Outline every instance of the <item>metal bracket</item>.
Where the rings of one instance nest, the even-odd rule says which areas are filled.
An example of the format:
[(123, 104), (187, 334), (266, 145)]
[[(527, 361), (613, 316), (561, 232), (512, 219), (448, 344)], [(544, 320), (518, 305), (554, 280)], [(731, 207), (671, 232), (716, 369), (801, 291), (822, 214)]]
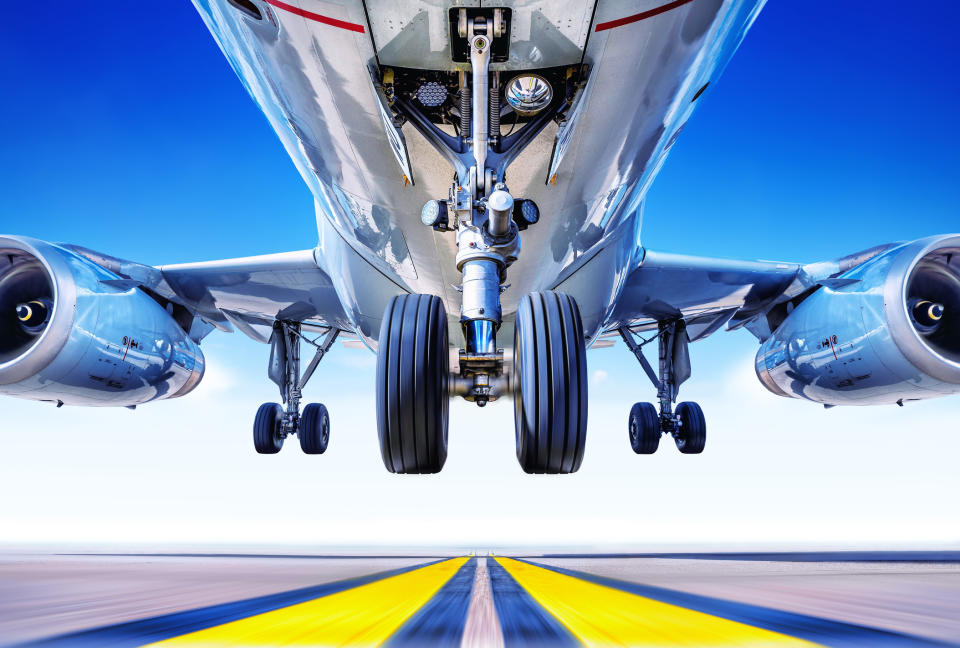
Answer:
[(481, 407), (507, 393), (509, 388), (508, 380), (504, 372), (504, 349), (498, 349), (492, 353), (471, 353), (461, 349), (459, 355), (460, 375), (453, 376), (450, 382), (450, 394), (462, 396), (466, 400), (474, 402)]

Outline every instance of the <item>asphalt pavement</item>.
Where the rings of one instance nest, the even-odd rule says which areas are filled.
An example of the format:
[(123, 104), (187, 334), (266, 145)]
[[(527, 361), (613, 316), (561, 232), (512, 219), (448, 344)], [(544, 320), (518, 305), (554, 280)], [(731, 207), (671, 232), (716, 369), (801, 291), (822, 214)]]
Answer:
[(154, 645), (219, 646), (491, 646), (767, 646), (776, 645), (883, 646), (960, 645), (960, 552), (834, 552), (830, 553), (666, 554), (389, 555), (138, 554), (0, 555), (0, 645), (69, 646), (131, 646)]

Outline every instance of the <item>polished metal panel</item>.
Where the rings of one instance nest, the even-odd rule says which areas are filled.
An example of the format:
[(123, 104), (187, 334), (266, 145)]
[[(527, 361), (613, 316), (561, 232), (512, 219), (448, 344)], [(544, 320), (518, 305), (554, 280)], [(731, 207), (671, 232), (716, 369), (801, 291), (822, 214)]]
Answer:
[(18, 356), (0, 364), (0, 393), (29, 399), (90, 406), (130, 406), (186, 394), (199, 383), (204, 371), (204, 359), (198, 345), (162, 306), (130, 282), (66, 248), (20, 237), (0, 237), (0, 248), (9, 256), (28, 255), (40, 261), (54, 286), (53, 311), (44, 331), (33, 346)]
[(689, 322), (705, 316), (723, 313), (729, 318), (736, 311), (756, 312), (783, 294), (801, 271), (801, 266), (795, 263), (753, 262), (690, 256), (647, 251), (639, 265), (630, 272), (613, 314), (613, 321), (619, 324), (656, 327), (655, 321), (683, 317)]
[[(591, 301), (600, 293), (615, 302), (623, 268), (635, 265), (639, 253), (636, 239), (643, 196), (696, 102), (691, 101), (699, 89), (717, 74), (738, 45), (763, 2), (754, 0), (696, 1), (646, 19), (603, 31), (588, 30), (593, 3), (512, 2), (512, 53), (526, 70), (534, 52), (558, 52), (554, 37), (586, 50), (562, 61), (588, 64), (589, 81), (580, 101), (583, 118), (566, 135), (568, 142), (550, 185), (545, 183), (557, 128), (547, 127), (506, 171), (512, 194), (536, 201), (543, 217), (523, 234), (524, 255), (510, 268), (510, 287), (502, 296), (504, 314), (509, 317), (524, 293), (550, 288), (566, 280), (611, 245), (622, 258), (595, 274), (596, 285), (574, 297)], [(422, 226), (416, 216), (426, 201), (447, 195), (452, 168), (409, 123), (402, 128), (416, 184), (405, 186), (380, 119), (369, 69), (379, 51), (381, 64), (406, 64), (419, 68), (455, 69), (449, 58), (399, 62), (383, 57), (392, 39), (377, 38), (381, 3), (367, 3), (374, 36), (311, 21), (267, 5), (270, 19), (254, 25), (223, 0), (196, 0), (196, 5), (230, 61), (279, 134), (318, 202), (318, 220), (329, 220), (345, 243), (402, 290), (440, 295), (449, 313), (460, 311), (454, 237)], [(367, 331), (376, 331), (385, 304), (358, 295), (358, 288), (343, 286), (337, 290), (352, 324)], [(309, 10), (364, 25), (366, 20), (361, 2), (330, 3), (310, 1)], [(636, 3), (618, 0), (598, 4), (593, 25), (637, 13)], [(428, 3), (389, 3), (402, 12), (435, 11)], [(591, 319), (591, 338), (604, 323)], [(543, 56), (542, 66), (561, 60)]]
[[(376, 45), (377, 57), (382, 65), (424, 69), (446, 69), (452, 67), (449, 30), (449, 9), (455, 7), (480, 7), (480, 0), (452, 0), (446, 3), (387, 0), (366, 0), (372, 39)], [(532, 69), (580, 63), (589, 31), (595, 0), (502, 0), (494, 6), (513, 9), (510, 54), (508, 62), (492, 64), (493, 69)], [(463, 70), (469, 66), (458, 64)]]
[[(265, 326), (267, 338), (275, 320), (282, 319), (296, 321), (318, 321), (340, 328), (348, 329), (352, 328), (328, 273), (318, 267), (314, 249), (301, 251), (207, 262), (162, 266), (160, 270), (168, 284), (184, 305), (211, 319), (226, 319), (236, 326), (238, 322)], [(243, 330), (243, 323), (236, 327)]]
[[(872, 405), (927, 398), (960, 392), (960, 362), (946, 355), (922, 336), (910, 319), (907, 307), (911, 284), (918, 266), (942, 252), (960, 251), (960, 236), (950, 235), (926, 239), (894, 248), (841, 275), (842, 281), (825, 285), (796, 306), (770, 338), (761, 345), (756, 358), (756, 368), (763, 384), (776, 393), (827, 404)], [(960, 304), (960, 280), (947, 285), (954, 302)], [(944, 271), (960, 276), (960, 268), (937, 260)]]

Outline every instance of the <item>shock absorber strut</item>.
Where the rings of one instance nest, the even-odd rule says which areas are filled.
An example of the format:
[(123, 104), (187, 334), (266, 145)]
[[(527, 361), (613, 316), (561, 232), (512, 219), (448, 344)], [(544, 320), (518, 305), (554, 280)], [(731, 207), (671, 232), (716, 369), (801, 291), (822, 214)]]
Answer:
[(499, 73), (489, 71), (493, 47), (505, 49), (499, 39), (508, 39), (510, 31), (504, 25), (504, 9), (496, 8), (490, 13), (469, 16), (467, 8), (460, 8), (456, 38), (465, 39), (469, 49), (470, 72), (460, 72), (458, 98), (460, 140), (454, 152), (456, 177), (445, 200), (429, 200), (420, 215), (423, 222), (437, 231), (456, 231), (457, 243), (456, 268), (462, 273), (460, 322), (465, 343), (459, 354), (459, 374), (450, 381), (452, 392), (481, 405), (506, 393), (507, 387), (503, 350), (497, 348), (497, 334), (502, 321), (501, 295), (509, 266), (517, 259), (520, 250), (519, 223), (524, 227), (538, 220), (536, 206), (530, 201), (515, 202), (503, 180), (505, 152), (501, 150), (500, 114), (501, 92)]

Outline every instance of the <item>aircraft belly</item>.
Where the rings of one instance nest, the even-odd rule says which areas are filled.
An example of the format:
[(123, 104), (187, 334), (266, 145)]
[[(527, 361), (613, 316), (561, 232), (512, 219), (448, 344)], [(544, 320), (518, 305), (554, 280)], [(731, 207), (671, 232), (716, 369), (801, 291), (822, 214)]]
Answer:
[[(524, 293), (558, 286), (615, 239), (619, 262), (604, 261), (595, 281), (605, 284), (583, 297), (616, 300), (617, 265), (628, 266), (639, 245), (640, 206), (646, 190), (691, 112), (699, 89), (707, 83), (732, 54), (762, 3), (757, 0), (697, 0), (644, 19), (598, 31), (601, 25), (636, 13), (636, 1), (611, 0), (598, 5), (583, 57), (590, 71), (579, 109), (570, 111), (567, 122), (547, 127), (508, 169), (506, 180), (514, 196), (536, 200), (542, 212), (541, 222), (523, 232), (521, 257), (510, 269), (503, 301), (504, 314), (510, 316)], [(193, 0), (227, 56), (277, 132), (316, 199), (318, 220), (329, 220), (340, 237), (390, 281), (406, 290), (441, 295), (450, 314), (459, 312), (454, 234), (434, 232), (420, 223), (419, 212), (425, 200), (446, 197), (454, 170), (408, 122), (403, 128), (414, 184), (409, 184), (382, 119), (370, 71), (377, 61), (362, 3), (298, 0), (300, 10), (354, 26), (348, 29), (264, 4), (268, 14), (259, 23), (245, 18), (225, 0)], [(564, 140), (557, 163), (551, 166), (557, 134)], [(538, 3), (515, 2), (515, 13)], [(608, 313), (613, 303), (591, 309)]]

